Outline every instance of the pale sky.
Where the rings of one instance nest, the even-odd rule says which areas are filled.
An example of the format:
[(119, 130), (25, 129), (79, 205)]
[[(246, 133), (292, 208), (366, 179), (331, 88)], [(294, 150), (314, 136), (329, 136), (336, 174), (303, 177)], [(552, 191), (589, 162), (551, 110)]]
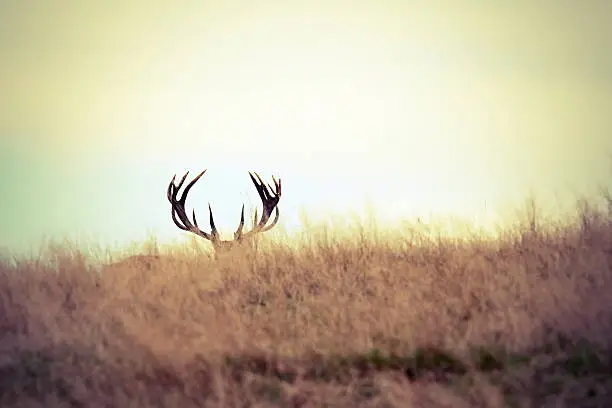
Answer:
[(4, 205), (0, 217), (0, 247), (16, 251), (39, 241), (42, 237), (89, 236), (104, 242), (128, 242), (154, 234), (164, 241), (186, 236), (171, 222), (165, 191), (173, 173), (209, 171), (193, 189), (188, 202), (205, 225), (207, 202), (211, 201), (221, 233), (228, 239), (237, 225), (241, 203), (261, 205), (246, 171), (256, 170), (268, 181), (272, 175), (282, 178), (281, 220), (288, 229), (300, 228), (299, 210), (316, 219), (335, 213), (361, 212), (368, 202), (381, 218), (390, 222), (425, 215), (458, 215), (480, 222), (496, 218), (496, 209), (519, 202), (531, 192), (567, 203), (612, 177), (612, 4), (608, 1), (370, 1), (251, 2), (215, 1), (25, 1), (3, 1), (0, 8), (0, 183)]

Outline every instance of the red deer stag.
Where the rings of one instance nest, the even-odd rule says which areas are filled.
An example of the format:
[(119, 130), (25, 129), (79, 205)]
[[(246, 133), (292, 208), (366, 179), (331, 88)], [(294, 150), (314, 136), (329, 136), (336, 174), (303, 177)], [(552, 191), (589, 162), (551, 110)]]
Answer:
[[(244, 203), (242, 208), (239, 226), (234, 234), (234, 239), (229, 241), (221, 240), (215, 225), (212, 210), (209, 202), (209, 221), (211, 229), (209, 234), (198, 227), (194, 209), (192, 215), (192, 221), (190, 221), (185, 209), (186, 198), (190, 190), (206, 171), (204, 170), (187, 184), (180, 198), (176, 196), (184, 183), (189, 172), (184, 174), (177, 186), (175, 182), (176, 174), (171, 180), (167, 190), (167, 197), (172, 207), (171, 212), (172, 218), (176, 226), (182, 230), (190, 232), (210, 241), (216, 252), (224, 252), (240, 244), (250, 240), (257, 234), (270, 230), (277, 224), (279, 217), (278, 203), (281, 196), (281, 180), (273, 177), (274, 187), (265, 184), (257, 173), (248, 173), (262, 201), (263, 209), (262, 217), (258, 222), (256, 210), (252, 231), (243, 232), (244, 222)], [(276, 212), (273, 222), (266, 226), (274, 209)]]

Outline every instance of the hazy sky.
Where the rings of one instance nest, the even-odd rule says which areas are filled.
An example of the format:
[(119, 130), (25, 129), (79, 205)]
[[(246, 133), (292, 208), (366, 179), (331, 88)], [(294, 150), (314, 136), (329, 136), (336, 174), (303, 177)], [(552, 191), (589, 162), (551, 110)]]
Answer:
[(612, 2), (606, 1), (375, 1), (267, 2), (199, 1), (165, 2), (26, 0), (0, 3), (0, 182), (3, 209), (0, 214), (0, 247), (16, 250), (45, 236), (82, 235), (121, 242), (141, 238), (152, 232), (164, 240), (183, 236), (171, 223), (165, 191), (172, 174), (210, 169), (193, 191), (191, 203), (205, 221), (207, 201), (212, 203), (220, 229), (228, 238), (235, 228), (242, 200), (250, 206), (260, 202), (246, 172), (254, 169), (267, 179), (273, 174), (284, 180), (280, 219), (290, 228), (298, 225), (300, 208), (315, 218), (334, 212), (360, 211), (369, 202), (383, 219), (392, 220), (426, 214), (457, 214), (479, 220), (494, 216), (496, 209), (521, 200), (530, 191), (566, 201), (612, 177)]

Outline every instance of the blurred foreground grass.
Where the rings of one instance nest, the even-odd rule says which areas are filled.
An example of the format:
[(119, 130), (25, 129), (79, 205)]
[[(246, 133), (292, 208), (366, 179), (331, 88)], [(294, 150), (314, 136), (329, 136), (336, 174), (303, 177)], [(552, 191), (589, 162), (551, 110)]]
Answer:
[(246, 252), (214, 260), (206, 253), (182, 246), (159, 252), (150, 248), (110, 263), (70, 244), (50, 245), (36, 257), (0, 261), (0, 406), (91, 407), (159, 406), (164, 407), (302, 406), (445, 407), (565, 406), (569, 407), (612, 406), (612, 213), (581, 205), (577, 219), (560, 225), (539, 226), (533, 212), (528, 223), (504, 232), (496, 240), (471, 236), (465, 239), (427, 238), (412, 230), (383, 231), (361, 226), (343, 230), (316, 227), (291, 241), (260, 241), (258, 252)]

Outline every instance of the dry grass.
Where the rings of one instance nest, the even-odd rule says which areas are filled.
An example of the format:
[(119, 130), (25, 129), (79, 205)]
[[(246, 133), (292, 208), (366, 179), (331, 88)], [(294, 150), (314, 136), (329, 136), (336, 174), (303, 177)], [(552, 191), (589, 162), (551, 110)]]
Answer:
[(401, 232), (320, 230), (289, 244), (263, 242), (259, 252), (212, 260), (208, 255), (176, 250), (170, 254), (133, 256), (99, 270), (89, 255), (67, 245), (54, 247), (40, 259), (4, 260), (0, 266), (0, 405), (15, 407), (126, 407), (135, 406), (186, 407), (283, 406), (462, 407), (549, 406), (612, 407), (612, 217), (583, 210), (582, 219), (574, 225), (510, 232), (497, 241), (436, 239), (414, 246), (415, 237)]

